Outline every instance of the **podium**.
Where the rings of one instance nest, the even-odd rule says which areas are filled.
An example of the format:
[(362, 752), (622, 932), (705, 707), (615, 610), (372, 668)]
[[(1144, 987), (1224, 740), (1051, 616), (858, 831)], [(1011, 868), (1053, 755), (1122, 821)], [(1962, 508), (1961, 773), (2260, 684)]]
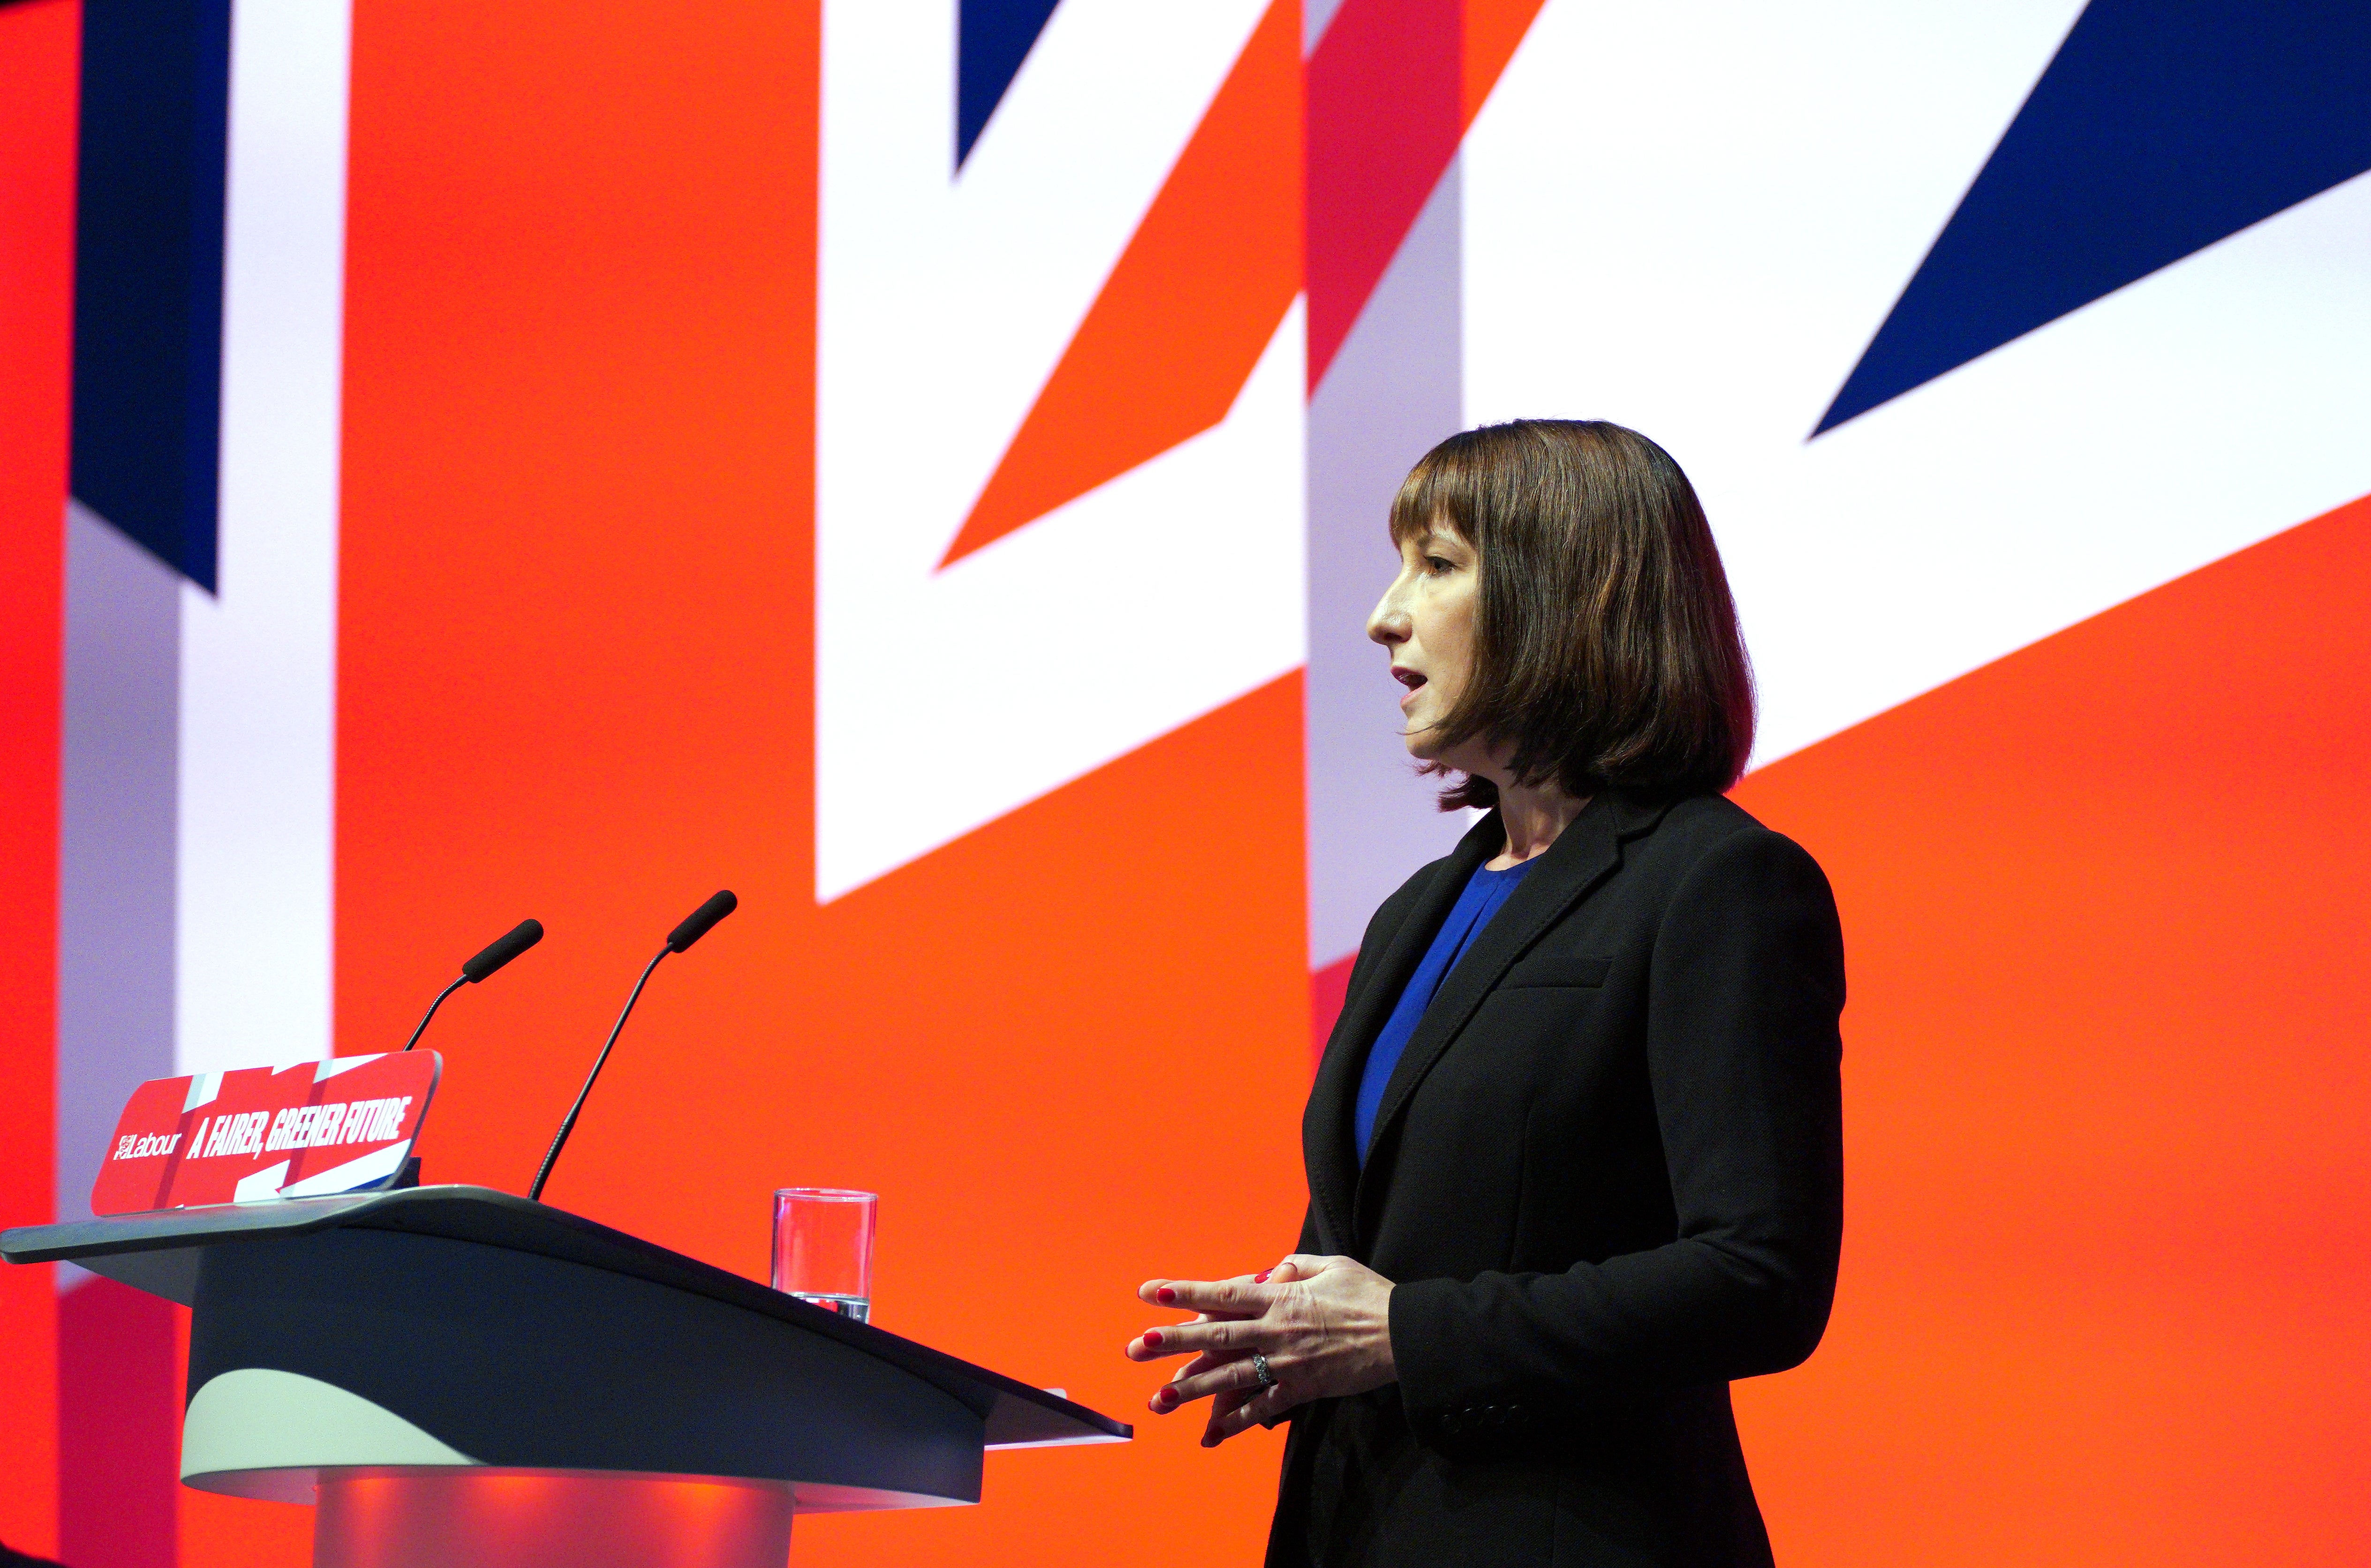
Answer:
[(446, 1185), (116, 1216), (0, 1234), (0, 1256), (17, 1263), (65, 1261), (192, 1308), (181, 1479), (191, 1486), (239, 1496), (316, 1504), (316, 1568), (782, 1568), (794, 1514), (948, 1505), (978, 1502), (985, 1449), (1128, 1441), (1133, 1429), (1062, 1398), (562, 1211), (487, 1188)]

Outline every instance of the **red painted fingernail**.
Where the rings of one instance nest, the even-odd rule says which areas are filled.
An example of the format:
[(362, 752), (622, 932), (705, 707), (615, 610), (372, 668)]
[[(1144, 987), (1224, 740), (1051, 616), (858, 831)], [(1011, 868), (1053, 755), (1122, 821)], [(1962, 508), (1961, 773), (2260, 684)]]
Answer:
[(1159, 1330), (1148, 1330), (1142, 1336), (1144, 1343), (1149, 1347), (1157, 1347), (1163, 1343), (1163, 1335)]
[(1176, 1299), (1176, 1293), (1170, 1287), (1164, 1286), (1156, 1290), (1156, 1300), (1162, 1305), (1174, 1304)]
[(1157, 1403), (1165, 1406), (1174, 1402), (1176, 1397), (1174, 1388), (1164, 1387), (1157, 1391), (1155, 1398)]
[(1262, 1271), (1255, 1276), (1255, 1283), (1266, 1283), (1272, 1271)]

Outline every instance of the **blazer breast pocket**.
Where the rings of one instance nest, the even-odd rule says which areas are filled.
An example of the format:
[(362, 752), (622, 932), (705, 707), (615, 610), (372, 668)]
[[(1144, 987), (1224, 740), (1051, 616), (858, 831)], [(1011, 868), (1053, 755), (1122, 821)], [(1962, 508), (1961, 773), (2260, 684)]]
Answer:
[(1499, 989), (1600, 987), (1604, 984), (1613, 964), (1610, 958), (1582, 956), (1558, 952), (1535, 952), (1510, 967), (1500, 982)]

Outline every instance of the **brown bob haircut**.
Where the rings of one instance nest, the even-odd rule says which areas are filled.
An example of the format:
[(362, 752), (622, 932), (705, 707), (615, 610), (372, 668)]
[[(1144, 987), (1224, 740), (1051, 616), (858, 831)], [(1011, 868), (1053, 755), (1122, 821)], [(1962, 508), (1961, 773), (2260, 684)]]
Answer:
[[(1727, 790), (1743, 771), (1755, 726), (1753, 682), (1726, 576), (1704, 510), (1681, 467), (1653, 441), (1613, 422), (1532, 420), (1483, 427), (1443, 440), (1411, 470), (1393, 503), (1389, 527), (1396, 544), (1444, 524), (1474, 547), (1480, 558), (1475, 669), (1439, 735), (1444, 747), (1476, 739), (1510, 749), (1510, 771), (1527, 785), (1552, 783), (1576, 797), (1613, 790), (1660, 801)], [(1466, 775), (1442, 792), (1442, 809), (1495, 805), (1499, 790), (1490, 779)]]

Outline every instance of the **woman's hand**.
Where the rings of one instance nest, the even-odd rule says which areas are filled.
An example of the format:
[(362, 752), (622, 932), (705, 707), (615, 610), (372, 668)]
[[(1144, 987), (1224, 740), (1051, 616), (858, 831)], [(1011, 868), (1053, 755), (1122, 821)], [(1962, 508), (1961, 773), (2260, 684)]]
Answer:
[[(1215, 1424), (1222, 1415), (1233, 1412), (1260, 1391), (1256, 1386), (1245, 1390), (1224, 1390), (1214, 1396), (1211, 1421)], [(1235, 1360), (1248, 1364), (1249, 1350), (1230, 1353), (1211, 1352), (1197, 1355), (1184, 1371), (1199, 1373)], [(1287, 1282), (1297, 1275), (1290, 1261), (1258, 1274), (1237, 1276), (1225, 1284), (1236, 1286)], [(1188, 1320), (1193, 1324), (1244, 1320), (1244, 1313), (1201, 1313)], [(1179, 1407), (1174, 1401), (1165, 1407), (1156, 1404), (1154, 1408), (1163, 1412)], [(1206, 1429), (1204, 1446), (1211, 1446), (1217, 1439)], [(1153, 1331), (1157, 1338), (1162, 1331)]]
[[(1184, 1324), (1150, 1330), (1127, 1346), (1128, 1356), (1142, 1362), (1182, 1354), (1194, 1357), (1150, 1401), (1155, 1413), (1168, 1414), (1200, 1398), (1215, 1396), (1202, 1445), (1211, 1447), (1255, 1424), (1271, 1424), (1292, 1407), (1313, 1400), (1349, 1395), (1386, 1386), (1397, 1379), (1389, 1334), (1388, 1303), (1394, 1284), (1350, 1258), (1295, 1254), (1261, 1275), (1220, 1282), (1153, 1280), (1139, 1287), (1139, 1297), (1149, 1303), (1197, 1309), (1198, 1316)], [(1253, 1355), (1264, 1355), (1274, 1386), (1262, 1389)]]

